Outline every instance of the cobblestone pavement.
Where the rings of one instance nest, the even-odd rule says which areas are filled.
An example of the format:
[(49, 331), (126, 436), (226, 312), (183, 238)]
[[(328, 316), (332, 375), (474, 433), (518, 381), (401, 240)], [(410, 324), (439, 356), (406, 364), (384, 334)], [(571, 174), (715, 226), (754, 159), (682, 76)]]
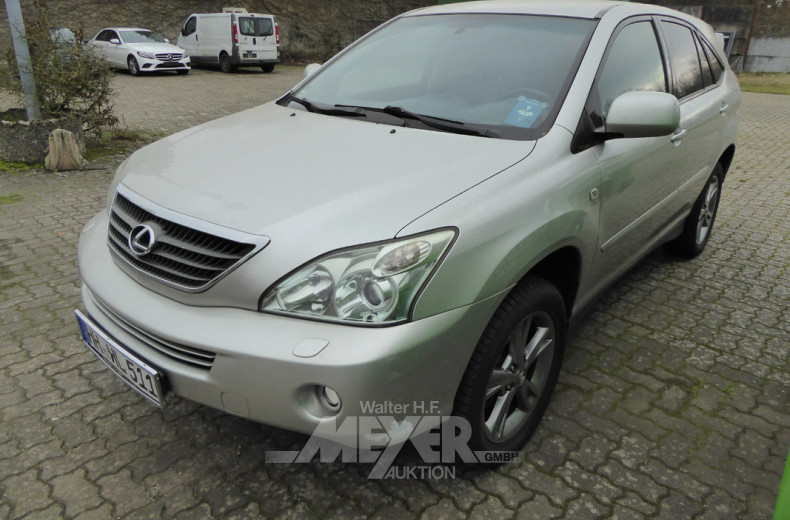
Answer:
[(116, 73), (113, 79), (112, 87), (116, 95), (114, 105), (124, 125), (132, 130), (169, 133), (270, 101), (282, 95), (303, 78), (303, 67), (276, 66), (274, 73), (265, 74), (258, 68), (241, 68), (234, 74), (222, 74), (216, 69), (207, 68), (193, 69), (189, 75), (181, 76), (171, 73), (163, 73), (148, 77), (132, 77), (124, 73)]
[[(790, 441), (790, 204), (790, 97), (745, 93), (738, 153), (724, 188), (717, 228), (704, 255), (684, 263), (658, 250), (604, 294), (569, 345), (558, 390), (522, 461), (492, 469), (457, 468), (456, 479), (367, 480), (368, 466), (337, 463), (264, 465), (265, 450), (301, 449), (307, 437), (256, 424), (174, 397), (166, 409), (156, 409), (121, 383), (82, 345), (71, 309), (79, 307), (76, 244), (80, 226), (101, 208), (117, 157), (92, 165), (95, 170), (57, 175), (35, 171), (0, 174), (0, 518), (140, 519), (145, 518), (349, 518), (690, 519), (770, 519)], [(300, 70), (280, 68), (272, 75), (256, 73), (233, 76), (202, 70), (187, 77), (115, 78), (119, 106), (131, 127), (168, 132), (275, 97), (300, 78)]]

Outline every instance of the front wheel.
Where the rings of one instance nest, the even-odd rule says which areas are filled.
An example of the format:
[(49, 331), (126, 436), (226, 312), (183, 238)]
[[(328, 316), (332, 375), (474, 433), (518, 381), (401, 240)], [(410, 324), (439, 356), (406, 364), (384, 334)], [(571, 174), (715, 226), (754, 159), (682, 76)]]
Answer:
[(564, 302), (559, 292), (552, 284), (541, 278), (529, 277), (516, 286), (493, 316), (471, 358), (456, 395), (454, 414), (464, 418), (471, 424), (470, 449), (482, 451), (516, 451), (522, 449), (537, 427), (547, 407), (557, 381), (563, 357), (567, 323)]
[(137, 76), (140, 74), (140, 70), (139, 65), (137, 61), (132, 55), (127, 58), (127, 64), (129, 72), (133, 76)]
[(705, 187), (696, 200), (691, 212), (685, 221), (682, 233), (679, 237), (666, 244), (666, 249), (672, 253), (682, 257), (691, 258), (698, 256), (705, 248), (710, 237), (717, 212), (724, 175), (723, 169), (719, 163), (714, 168)]

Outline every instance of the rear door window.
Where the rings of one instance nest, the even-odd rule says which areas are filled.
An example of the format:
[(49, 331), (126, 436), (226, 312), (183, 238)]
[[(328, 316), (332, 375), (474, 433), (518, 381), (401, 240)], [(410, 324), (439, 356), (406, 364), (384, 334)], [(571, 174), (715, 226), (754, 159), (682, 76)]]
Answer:
[(273, 24), (270, 18), (239, 17), (239, 30), (242, 35), (258, 37), (269, 36), (273, 34)]
[(102, 32), (96, 38), (96, 40), (101, 41), (109, 42), (112, 38), (117, 38), (117, 36), (115, 32), (111, 30), (106, 30)]
[(675, 95), (679, 100), (702, 89), (704, 85), (702, 71), (694, 37), (689, 28), (674, 22), (662, 21), (661, 24), (669, 51), (675, 83)]

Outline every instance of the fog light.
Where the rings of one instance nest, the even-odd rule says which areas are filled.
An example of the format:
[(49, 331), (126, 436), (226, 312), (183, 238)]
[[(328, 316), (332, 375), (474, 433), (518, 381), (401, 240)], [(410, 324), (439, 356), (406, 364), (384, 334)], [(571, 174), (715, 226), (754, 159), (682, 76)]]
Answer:
[(322, 390), (322, 399), (327, 406), (333, 409), (339, 408), (340, 404), (340, 399), (336, 391), (329, 387), (325, 386)]

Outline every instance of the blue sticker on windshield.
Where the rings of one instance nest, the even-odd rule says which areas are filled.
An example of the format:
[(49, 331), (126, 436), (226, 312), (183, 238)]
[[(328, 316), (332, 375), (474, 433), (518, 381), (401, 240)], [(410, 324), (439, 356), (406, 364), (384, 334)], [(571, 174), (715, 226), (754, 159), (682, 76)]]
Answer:
[(506, 124), (524, 128), (531, 128), (546, 106), (546, 104), (533, 99), (527, 98), (523, 96), (519, 96), (518, 100), (511, 112), (505, 121)]

